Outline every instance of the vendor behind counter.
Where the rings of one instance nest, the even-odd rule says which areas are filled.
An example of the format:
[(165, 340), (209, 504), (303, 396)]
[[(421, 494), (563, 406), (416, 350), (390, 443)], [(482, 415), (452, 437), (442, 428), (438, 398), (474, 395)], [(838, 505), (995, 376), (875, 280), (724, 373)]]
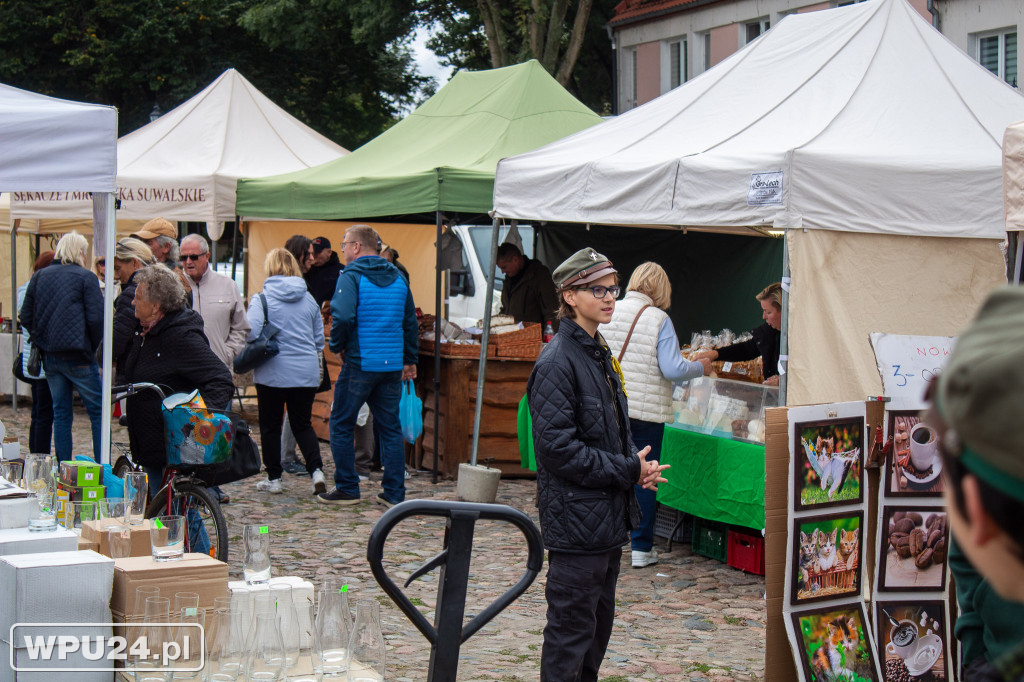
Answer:
[(778, 367), (781, 343), (781, 325), (782, 295), (781, 282), (776, 282), (766, 287), (755, 297), (761, 306), (764, 324), (752, 330), (753, 339), (721, 348), (702, 351), (694, 355), (693, 359), (705, 359), (732, 362), (751, 360), (760, 356), (763, 364), (764, 384), (774, 386), (779, 384)]
[(538, 260), (527, 258), (514, 243), (506, 242), (498, 247), (496, 265), (504, 273), (505, 279), (501, 294), (501, 314), (511, 315), (516, 322), (533, 322), (543, 324), (551, 321), (556, 332), (558, 323), (557, 317), (558, 301), (555, 288), (550, 271)]

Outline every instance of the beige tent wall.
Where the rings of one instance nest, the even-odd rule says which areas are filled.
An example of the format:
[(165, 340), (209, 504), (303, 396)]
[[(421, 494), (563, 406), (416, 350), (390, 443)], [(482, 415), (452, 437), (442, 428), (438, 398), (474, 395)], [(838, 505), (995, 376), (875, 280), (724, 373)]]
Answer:
[[(0, 232), (0, 317), (11, 318), (17, 316), (16, 305), (16, 298), (12, 293), (10, 232), (6, 230)], [(16, 240), (17, 256), (17, 266), (16, 279), (18, 286), (28, 281), (32, 273), (32, 269), (36, 256), (34, 249), (35, 238), (31, 235), (19, 233)]]
[(383, 223), (361, 223), (334, 221), (248, 221), (242, 225), (248, 236), (248, 259), (249, 275), (247, 296), (260, 291), (265, 277), (263, 265), (267, 253), (274, 248), (282, 247), (290, 236), (301, 233), (311, 239), (321, 236), (327, 237), (338, 256), (344, 262), (340, 247), (345, 232), (352, 224), (369, 224), (379, 233), (383, 242), (395, 248), (399, 253), (399, 261), (409, 270), (410, 282), (415, 304), (425, 313), (433, 314), (435, 309), (435, 266), (436, 254), (434, 246), (436, 229), (434, 225), (422, 225)]
[(789, 301), (789, 368), (787, 405), (863, 400), (870, 395), (881, 395), (882, 387), (869, 340), (869, 332), (948, 336), (957, 335), (973, 317), (988, 291), (1005, 282), (1005, 267), (999, 240), (898, 236), (795, 229), (788, 233), (788, 249), (792, 282)]

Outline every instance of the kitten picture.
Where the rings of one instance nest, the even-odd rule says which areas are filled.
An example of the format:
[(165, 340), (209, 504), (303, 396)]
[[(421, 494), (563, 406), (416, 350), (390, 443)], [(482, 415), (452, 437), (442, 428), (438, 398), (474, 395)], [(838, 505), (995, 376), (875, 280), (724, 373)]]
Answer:
[(796, 512), (811, 507), (832, 506), (859, 501), (863, 498), (862, 484), (863, 466), (861, 459), (863, 451), (863, 418), (858, 418), (794, 424), (794, 489), (797, 493), (794, 502)]
[(847, 666), (852, 666), (856, 660), (856, 653), (859, 646), (859, 637), (857, 628), (851, 617), (845, 614), (837, 617), (826, 624), (827, 635), (820, 648), (815, 651), (813, 658), (813, 671), (816, 682), (832, 682), (836, 680), (854, 680), (853, 670)]
[(809, 534), (801, 531), (799, 541), (799, 566), (802, 589), (814, 591), (817, 586), (812, 586), (810, 580), (810, 573), (817, 571), (817, 560), (818, 556), (817, 545), (817, 537), (818, 531), (816, 530)]
[(791, 553), (790, 598), (793, 605), (837, 597), (857, 595), (861, 589), (862, 570), (859, 559), (863, 516), (860, 512), (800, 518), (793, 521)]
[(810, 682), (877, 682), (883, 679), (876, 660), (866, 625), (867, 621), (862, 605), (855, 604), (844, 606), (805, 610), (791, 614), (791, 633), (797, 648), (800, 652), (799, 664), (802, 669), (801, 679)]
[(844, 569), (851, 569), (856, 568), (858, 563), (859, 545), (858, 539), (859, 535), (859, 528), (849, 532), (843, 529), (840, 530), (840, 537), (838, 549), (838, 555), (837, 568)]
[(818, 556), (817, 563), (819, 572), (823, 572), (828, 571), (835, 567), (836, 559), (836, 547), (835, 543), (838, 529), (833, 529), (830, 534), (820, 531), (817, 532)]

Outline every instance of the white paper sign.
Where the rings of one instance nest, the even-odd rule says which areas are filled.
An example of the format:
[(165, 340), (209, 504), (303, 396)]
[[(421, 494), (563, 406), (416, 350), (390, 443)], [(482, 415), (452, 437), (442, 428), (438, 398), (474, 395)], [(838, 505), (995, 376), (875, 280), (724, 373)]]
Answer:
[(748, 206), (782, 205), (783, 177), (784, 171), (773, 171), (751, 174), (747, 197)]
[(884, 394), (908, 409), (923, 407), (925, 390), (929, 380), (940, 372), (952, 350), (956, 337), (903, 335), (872, 332), (870, 338), (883, 386)]

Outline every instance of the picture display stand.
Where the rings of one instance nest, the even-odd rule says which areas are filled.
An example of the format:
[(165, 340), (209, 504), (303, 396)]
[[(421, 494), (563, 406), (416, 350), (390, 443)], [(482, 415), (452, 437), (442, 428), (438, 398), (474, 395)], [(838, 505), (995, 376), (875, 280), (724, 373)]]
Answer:
[(789, 408), (787, 413), (790, 457), (789, 491), (789, 532), (783, 605), (787, 629), (800, 679), (806, 682), (835, 679), (876, 682), (882, 680), (879, 656), (865, 601), (865, 534), (867, 530), (867, 477), (865, 473), (865, 455), (868, 444), (865, 402), (852, 402)]

